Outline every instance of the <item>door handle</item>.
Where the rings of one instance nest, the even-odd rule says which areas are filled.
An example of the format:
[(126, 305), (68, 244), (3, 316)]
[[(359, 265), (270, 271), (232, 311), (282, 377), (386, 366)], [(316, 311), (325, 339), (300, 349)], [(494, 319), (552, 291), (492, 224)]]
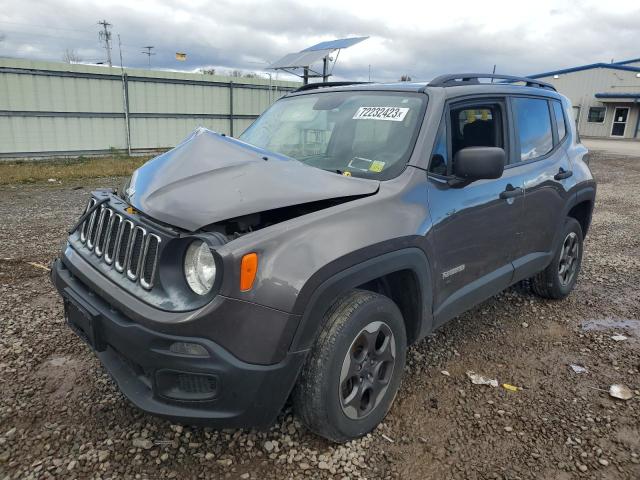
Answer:
[(558, 173), (554, 175), (554, 179), (556, 180), (560, 180), (568, 178), (572, 176), (573, 172), (570, 170), (565, 170), (561, 167), (560, 166)]
[(499, 197), (502, 199), (508, 199), (523, 195), (524, 191), (521, 187), (514, 187), (510, 184), (508, 184), (503, 192), (500, 193)]

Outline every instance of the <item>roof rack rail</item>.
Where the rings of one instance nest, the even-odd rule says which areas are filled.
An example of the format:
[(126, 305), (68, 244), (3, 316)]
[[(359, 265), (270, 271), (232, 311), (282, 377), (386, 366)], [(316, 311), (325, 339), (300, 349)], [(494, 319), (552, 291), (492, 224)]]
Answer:
[(343, 86), (362, 84), (368, 84), (373, 82), (342, 81), (334, 81), (332, 82), (319, 82), (311, 83), (302, 86), (292, 92), (293, 93), (320, 88), (330, 87)]
[(437, 77), (427, 84), (430, 87), (447, 87), (480, 84), (479, 79), (493, 79), (502, 80), (502, 83), (524, 82), (526, 86), (531, 87), (544, 88), (556, 91), (554, 86), (546, 82), (526, 77), (497, 74), (471, 73), (463, 73), (461, 74), (446, 74)]

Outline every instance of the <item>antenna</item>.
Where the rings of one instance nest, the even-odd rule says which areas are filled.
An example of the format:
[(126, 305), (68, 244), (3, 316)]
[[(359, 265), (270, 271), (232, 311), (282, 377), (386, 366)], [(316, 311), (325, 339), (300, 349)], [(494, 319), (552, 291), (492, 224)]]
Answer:
[(145, 46), (141, 48), (143, 48), (147, 50), (140, 53), (142, 53), (148, 56), (148, 64), (150, 68), (151, 66), (151, 56), (156, 54), (151, 51), (156, 47), (152, 46)]
[(99, 39), (103, 44), (107, 54), (107, 62), (110, 68), (112, 66), (111, 51), (111, 33), (109, 29), (112, 25), (105, 20), (103, 20), (98, 22), (98, 26), (99, 25), (103, 26), (103, 30), (99, 31), (99, 36), (98, 34)]

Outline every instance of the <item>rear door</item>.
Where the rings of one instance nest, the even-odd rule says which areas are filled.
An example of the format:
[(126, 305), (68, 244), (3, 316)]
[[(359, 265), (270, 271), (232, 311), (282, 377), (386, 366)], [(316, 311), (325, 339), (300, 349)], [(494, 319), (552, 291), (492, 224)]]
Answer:
[(517, 172), (523, 178), (525, 192), (523, 233), (514, 262), (515, 273), (514, 282), (529, 277), (546, 267), (552, 257), (554, 238), (564, 219), (564, 209), (568, 199), (567, 179), (573, 175), (567, 153), (568, 133), (568, 118), (560, 101), (545, 97), (523, 96), (511, 96), (510, 102), (512, 117), (514, 121), (516, 153), (513, 164), (508, 168)]
[(446, 181), (452, 170), (452, 160), (459, 149), (472, 146), (495, 146), (504, 148), (509, 158), (512, 148), (508, 104), (504, 98), (478, 98), (448, 105), (430, 162), (428, 187), (429, 205), (433, 223), (430, 237), (435, 253), (432, 267), (435, 273), (434, 314), (436, 324), (440, 324), (507, 287), (511, 282), (513, 271), (512, 261), (518, 249), (524, 204), (524, 179), (517, 171), (506, 169), (502, 178), (491, 180), (479, 180), (461, 188), (450, 186)]

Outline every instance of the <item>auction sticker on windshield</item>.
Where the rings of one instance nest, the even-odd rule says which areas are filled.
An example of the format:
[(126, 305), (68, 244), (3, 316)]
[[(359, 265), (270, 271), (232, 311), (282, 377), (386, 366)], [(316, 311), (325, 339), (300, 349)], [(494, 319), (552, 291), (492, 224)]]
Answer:
[(410, 108), (405, 107), (360, 107), (356, 112), (352, 119), (366, 119), (377, 120), (400, 121), (404, 119)]

